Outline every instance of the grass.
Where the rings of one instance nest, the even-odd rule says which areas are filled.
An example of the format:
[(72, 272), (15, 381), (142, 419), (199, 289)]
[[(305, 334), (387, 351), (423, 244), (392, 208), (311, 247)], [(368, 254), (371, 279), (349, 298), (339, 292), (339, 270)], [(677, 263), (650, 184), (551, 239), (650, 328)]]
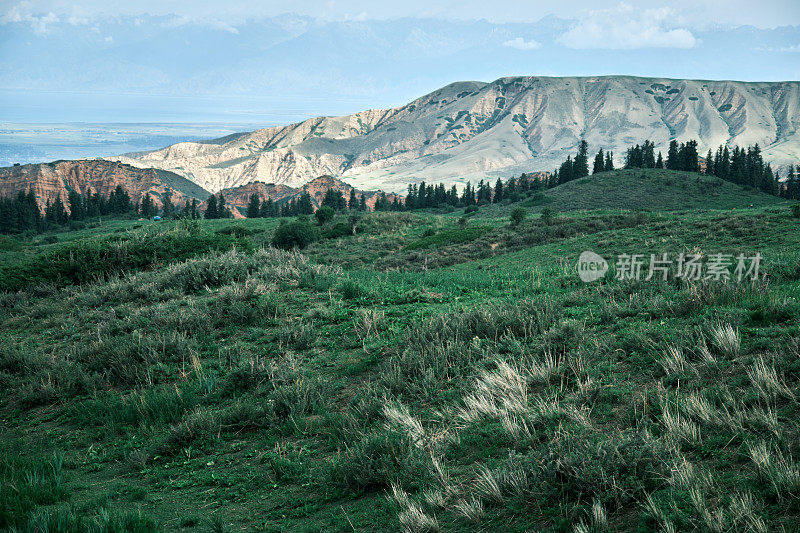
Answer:
[[(168, 222), (134, 228), (121, 222), (57, 235), (55, 244), (16, 239), (0, 257), (6, 287), (20, 279), (11, 269), (23, 262), (40, 273), (63, 269), (64, 249), (89, 249), (121, 258), (114, 268), (92, 258), (75, 255), (81, 279), (27, 276), (19, 289), (0, 293), (0, 428), (0, 528), (23, 531), (280, 530), (531, 531), (791, 531), (799, 521), (800, 393), (800, 222), (787, 206), (767, 202), (730, 210), (730, 196), (706, 196), (687, 175), (686, 198), (704, 209), (643, 213), (621, 210), (571, 211), (555, 200), (547, 204), (559, 213), (548, 224), (533, 216), (512, 227), (501, 206), (484, 208), (464, 226), (460, 213), (380, 213), (363, 216), (354, 235), (318, 241), (299, 253), (268, 248), (277, 220), (204, 221), (192, 229)], [(574, 263), (586, 248), (610, 258), (621, 253), (763, 253), (765, 278), (752, 283), (701, 281), (619, 281), (611, 275), (587, 285), (579, 280)], [(576, 204), (598, 184), (575, 182), (571, 195)]]

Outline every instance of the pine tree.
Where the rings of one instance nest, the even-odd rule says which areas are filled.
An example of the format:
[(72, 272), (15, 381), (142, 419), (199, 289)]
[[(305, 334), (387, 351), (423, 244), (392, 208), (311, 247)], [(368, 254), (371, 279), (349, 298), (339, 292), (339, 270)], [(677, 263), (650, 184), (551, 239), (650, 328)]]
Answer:
[(261, 204), (259, 196), (254, 193), (250, 196), (247, 208), (246, 215), (247, 218), (259, 218), (261, 211)]
[(460, 204), (466, 207), (475, 204), (475, 196), (470, 182), (467, 183), (462, 193)]
[(706, 163), (705, 173), (708, 175), (715, 175), (714, 164), (714, 158), (711, 149), (709, 149), (706, 158), (705, 165)]
[(492, 201), (495, 203), (498, 203), (502, 201), (504, 197), (504, 188), (502, 180), (498, 178), (495, 185), (493, 197)]
[(363, 212), (367, 212), (368, 208), (366, 203), (366, 199), (364, 194), (360, 194), (359, 206), (359, 210)]
[(173, 218), (175, 215), (175, 207), (172, 201), (172, 189), (167, 188), (164, 194), (163, 200), (162, 215), (163, 218)]
[(606, 172), (615, 170), (614, 169), (613, 157), (613, 153), (612, 151), (608, 151), (607, 153), (606, 151), (606, 157), (604, 169)]
[(326, 191), (321, 205), (330, 207), (336, 211), (342, 211), (346, 209), (346, 203), (344, 199), (340, 190), (331, 188)]
[(672, 170), (679, 170), (678, 153), (678, 144), (676, 140), (671, 140), (669, 146), (667, 156), (666, 164), (666, 168)]
[(593, 167), (592, 174), (596, 174), (604, 171), (605, 167), (604, 153), (601, 147), (595, 157)]
[(576, 157), (575, 158), (572, 167), (572, 179), (577, 179), (589, 175), (588, 164), (588, 144), (585, 140), (581, 140)]
[(211, 195), (207, 201), (207, 206), (204, 214), (204, 218), (209, 219), (215, 219), (219, 218), (217, 206), (217, 199), (215, 195)]
[(656, 164), (656, 160), (654, 150), (655, 146), (653, 142), (649, 140), (645, 140), (642, 146), (642, 167), (647, 168), (655, 168)]
[(147, 218), (154, 216), (156, 209), (148, 192), (145, 192), (141, 200), (141, 203), (139, 208), (139, 212), (142, 217)]
[(63, 203), (59, 195), (53, 202), (53, 203), (49, 205), (46, 211), (45, 218), (48, 223), (61, 225), (67, 221), (67, 214)]
[(85, 219), (85, 209), (82, 195), (73, 189), (68, 192), (68, 201), (70, 212), (70, 220), (80, 221)]
[(655, 168), (662, 169), (664, 168), (664, 163), (661, 151), (659, 151), (657, 157)]
[(456, 185), (452, 185), (449, 191), (448, 196), (448, 204), (452, 206), (459, 206), (459, 197)]
[(358, 201), (356, 196), (356, 192), (354, 188), (351, 188), (350, 192), (349, 199), (347, 206), (349, 210), (354, 211), (358, 210)]
[(557, 182), (560, 185), (568, 182), (574, 180), (573, 171), (574, 165), (572, 161), (571, 156), (568, 156), (557, 172), (558, 179)]

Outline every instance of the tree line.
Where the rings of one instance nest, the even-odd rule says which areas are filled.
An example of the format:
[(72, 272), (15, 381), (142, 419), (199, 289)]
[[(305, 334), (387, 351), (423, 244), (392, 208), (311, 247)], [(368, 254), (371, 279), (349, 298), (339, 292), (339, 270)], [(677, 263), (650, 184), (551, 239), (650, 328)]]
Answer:
[(83, 195), (71, 189), (68, 193), (66, 205), (58, 195), (51, 203), (49, 199), (42, 211), (33, 191), (19, 191), (16, 196), (8, 198), (0, 198), (0, 234), (22, 233), (28, 231), (40, 232), (73, 222), (110, 215), (124, 215), (132, 213), (135, 208), (127, 191), (119, 185), (106, 198), (97, 193), (90, 193)]
[[(306, 190), (299, 195), (281, 203), (273, 201), (270, 197), (262, 201), (257, 194), (252, 194), (249, 199), (246, 211), (246, 218), (292, 217), (300, 215), (310, 215), (314, 213), (314, 208), (311, 196)], [(357, 195), (355, 189), (351, 189), (347, 200), (339, 189), (330, 189), (326, 192), (320, 205), (330, 207), (336, 212), (349, 211), (367, 212), (369, 208), (366, 203), (366, 198), (363, 194)], [(392, 204), (397, 201), (396, 197), (391, 204), (384, 193), (380, 193), (375, 205), (375, 211), (389, 210)]]

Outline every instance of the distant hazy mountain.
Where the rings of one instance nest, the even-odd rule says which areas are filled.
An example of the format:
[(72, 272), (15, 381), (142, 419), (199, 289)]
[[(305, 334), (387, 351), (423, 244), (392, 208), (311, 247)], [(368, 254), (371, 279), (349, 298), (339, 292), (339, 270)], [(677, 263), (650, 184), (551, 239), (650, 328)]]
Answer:
[(402, 191), (409, 182), (430, 181), (453, 183), (532, 171), (551, 170), (575, 149), (581, 137), (589, 142), (591, 149), (613, 150), (619, 164), (627, 146), (650, 138), (664, 152), (670, 139), (698, 139), (701, 153), (720, 144), (741, 145), (761, 144), (765, 158), (776, 166), (800, 161), (800, 82), (768, 82), (758, 83), (608, 76), (578, 78), (508, 77), (490, 83), (458, 81), (401, 107), (385, 110), (370, 110), (348, 116), (314, 118), (293, 125), (234, 135), (213, 141), (177, 144), (161, 150), (115, 158), (133, 166), (161, 168), (181, 175), (212, 192), (257, 181), (297, 187), (323, 174), (339, 176), (357, 188)]

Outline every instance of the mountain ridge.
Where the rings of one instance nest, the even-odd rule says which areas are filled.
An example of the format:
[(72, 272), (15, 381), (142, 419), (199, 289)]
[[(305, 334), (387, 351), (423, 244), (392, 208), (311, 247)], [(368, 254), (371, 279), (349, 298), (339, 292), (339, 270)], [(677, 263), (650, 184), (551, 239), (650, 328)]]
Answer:
[(110, 158), (135, 166), (160, 168), (179, 174), (213, 192), (255, 181), (273, 182), (297, 187), (321, 175), (337, 176), (355, 187), (400, 192), (410, 183), (424, 181), (451, 184), (535, 171), (550, 171), (571, 152), (582, 138), (595, 150), (600, 147), (615, 152), (618, 165), (625, 147), (649, 138), (664, 152), (670, 140), (698, 139), (701, 154), (722, 144), (743, 146), (760, 143), (766, 158), (779, 167), (800, 160), (800, 82), (752, 82), (650, 78), (625, 76), (561, 77), (504, 77), (489, 83), (472, 81), (454, 82), (402, 106), (388, 109), (369, 109), (352, 115), (312, 118), (291, 125), (263, 129), (199, 143), (179, 143), (159, 150)]

